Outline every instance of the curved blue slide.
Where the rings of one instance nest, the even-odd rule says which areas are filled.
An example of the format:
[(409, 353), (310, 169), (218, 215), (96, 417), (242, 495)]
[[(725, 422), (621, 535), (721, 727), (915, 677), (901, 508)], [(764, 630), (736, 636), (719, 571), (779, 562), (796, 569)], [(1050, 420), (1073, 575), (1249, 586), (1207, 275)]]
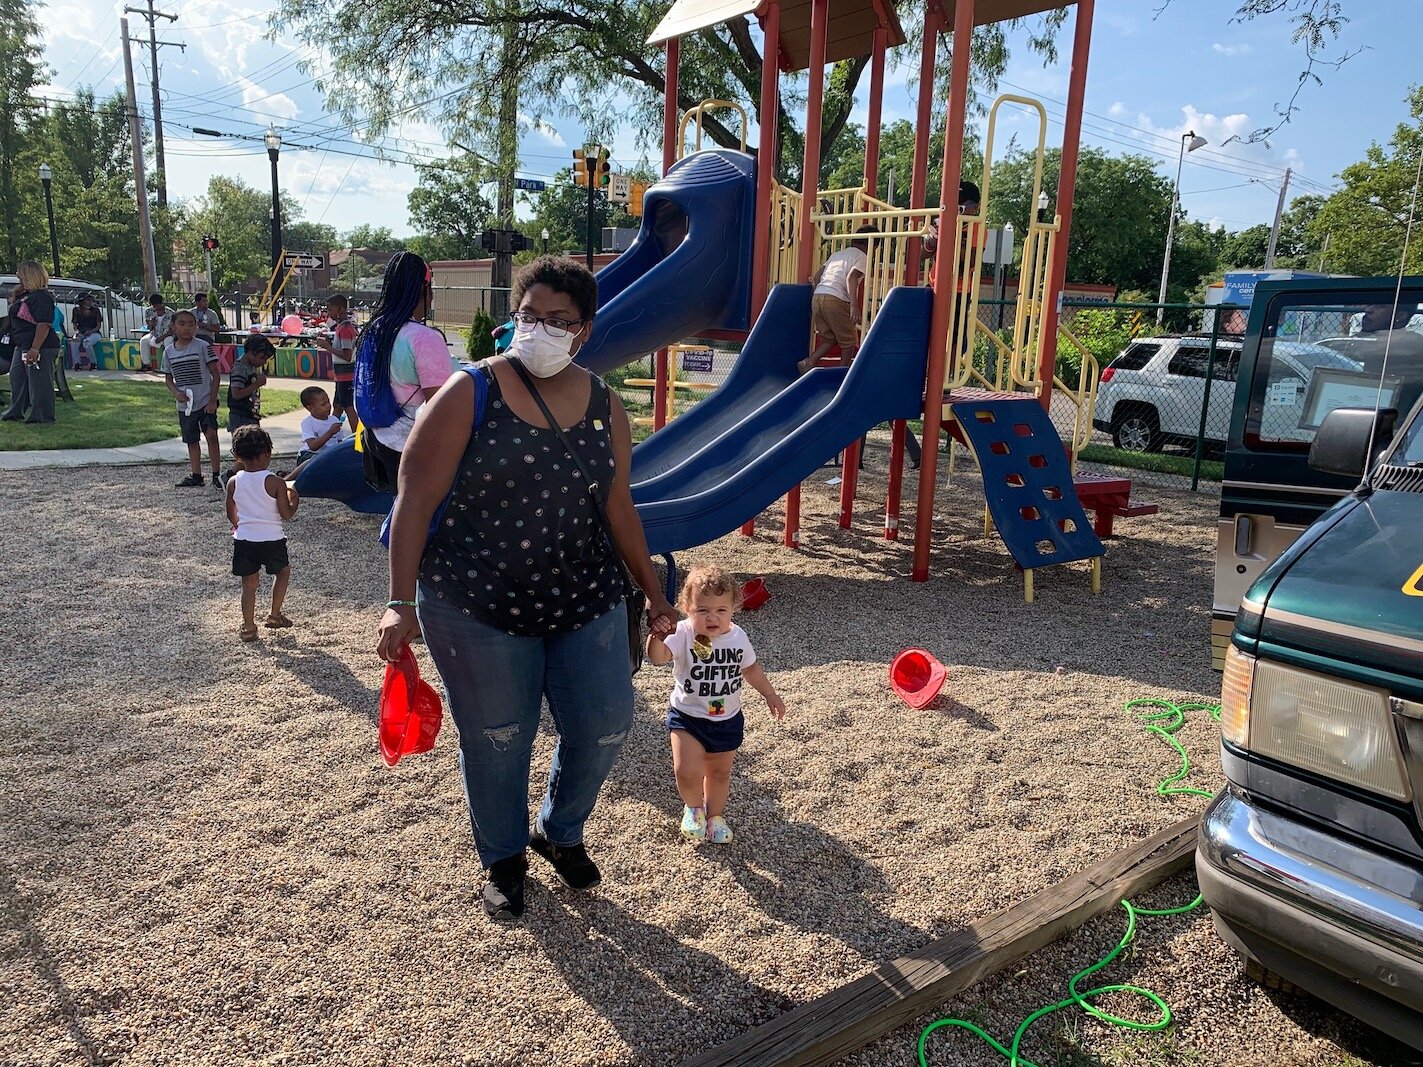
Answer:
[(887, 296), (851, 368), (821, 368), (796, 378), (794, 365), (808, 349), (811, 286), (777, 286), (723, 388), (633, 450), (633, 493), (652, 554), (665, 554), (704, 543), (741, 527), (873, 427), (890, 420), (916, 418), (922, 411), (932, 293), (924, 288), (897, 287)]
[(751, 261), (754, 236), (756, 174), (755, 159), (747, 153), (720, 149), (698, 152), (681, 160), (645, 194), (642, 225), (631, 247), (598, 274), (599, 309), (591, 334), (575, 361), (600, 375), (665, 346), (708, 329), (745, 330), (749, 321)]

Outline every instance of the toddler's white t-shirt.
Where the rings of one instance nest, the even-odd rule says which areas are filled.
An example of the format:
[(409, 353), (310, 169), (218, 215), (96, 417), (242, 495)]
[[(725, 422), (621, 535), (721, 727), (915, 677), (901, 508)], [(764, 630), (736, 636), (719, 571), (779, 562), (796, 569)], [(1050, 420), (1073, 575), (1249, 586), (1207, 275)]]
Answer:
[[(307, 415), (302, 420), (300, 426), (304, 449), (308, 449), (307, 440), (318, 438), (325, 433), (334, 425), (340, 424), (341, 420), (333, 415), (323, 419), (318, 419), (312, 415)], [(347, 430), (343, 428), (316, 451), (322, 451), (335, 448), (349, 435)]]
[(708, 719), (725, 719), (742, 711), (741, 691), (744, 670), (756, 662), (756, 654), (745, 632), (733, 623), (728, 632), (713, 638), (709, 659), (702, 660), (694, 650), (695, 632), (691, 621), (684, 619), (664, 641), (673, 656), (674, 687), (670, 699), (671, 707), (686, 715)]

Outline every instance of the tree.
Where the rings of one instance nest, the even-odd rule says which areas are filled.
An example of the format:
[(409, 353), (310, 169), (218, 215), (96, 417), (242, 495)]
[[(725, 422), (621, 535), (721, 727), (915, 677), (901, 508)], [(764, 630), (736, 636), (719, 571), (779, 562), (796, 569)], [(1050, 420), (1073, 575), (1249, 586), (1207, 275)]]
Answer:
[(1221, 266), (1227, 269), (1242, 269), (1255, 270), (1262, 269), (1264, 265), (1272, 227), (1262, 223), (1228, 235), (1221, 252)]
[[(1113, 158), (1098, 148), (1083, 147), (1079, 159), (1068, 248), (1067, 277), (1073, 281), (1155, 291), (1158, 286), (1172, 201), (1172, 183), (1157, 172), (1154, 160), (1133, 154)], [(1033, 194), (1034, 155), (1023, 151), (1012, 153), (993, 167), (988, 219), (995, 227), (1010, 221), (1022, 235), (1036, 210)], [(1209, 242), (1204, 234), (1193, 234), (1178, 213), (1177, 240), (1172, 259), (1170, 299), (1182, 299), (1196, 286), (1203, 271), (1203, 254)], [(1058, 183), (1062, 152), (1053, 148), (1045, 153), (1042, 184), (1051, 196)]]
[(22, 258), (42, 257), (47, 244), (45, 214), (35, 169), (39, 162), (35, 151), (37, 138), (42, 130), (42, 116), (33, 91), (47, 80), (50, 72), (42, 65), (42, 49), (36, 6), (28, 0), (0, 0), (0, 224), (3, 233), (4, 270), (11, 271)]
[[(580, 251), (586, 248), (587, 226), (587, 188), (573, 184), (571, 169), (563, 169), (535, 198), (533, 219), (519, 228), (526, 234), (538, 241), (536, 247), (542, 247), (541, 232), (546, 228), (549, 232), (549, 253)], [(623, 227), (640, 225), (640, 220), (628, 215), (622, 207), (611, 203), (603, 189), (594, 189), (594, 211), (595, 243), (604, 227)]]
[[(1410, 206), (1423, 146), (1423, 86), (1413, 86), (1407, 97), (1412, 123), (1399, 123), (1387, 148), (1373, 143), (1362, 160), (1345, 168), (1339, 175), (1345, 186), (1326, 200), (1305, 227), (1313, 247), (1319, 249), (1328, 239), (1327, 266), (1332, 271), (1366, 275), (1393, 274), (1399, 270), (1410, 217)], [(1409, 244), (1405, 273), (1423, 272), (1423, 241), (1418, 240), (1415, 221), (1414, 238)]]
[(324, 254), (339, 246), (335, 226), (307, 221), (299, 221), (288, 223), (284, 221), (283, 230), (283, 240), (289, 251), (304, 251)]
[[(535, 120), (551, 109), (575, 112), (597, 138), (619, 123), (631, 124), (649, 144), (660, 130), (664, 75), (662, 59), (644, 43), (668, 9), (665, 0), (461, 0), (431, 5), (385, 0), (289, 0), (273, 18), (273, 26), (322, 49), (327, 69), (318, 82), (329, 108), (379, 134), (412, 111), (442, 126), (450, 137), (494, 141), (510, 124), (500, 121), (501, 86), (517, 84), (519, 111)], [(754, 112), (759, 104), (761, 65), (753, 16), (739, 15), (719, 25), (687, 35), (681, 43), (677, 105), (684, 111), (709, 98), (740, 101)], [(830, 157), (848, 119), (867, 60), (863, 57), (836, 64), (830, 74), (822, 130), (822, 161)], [(1015, 22), (978, 27), (971, 44), (975, 84), (991, 84), (1007, 65), (1006, 33)], [(801, 137), (786, 108), (796, 103), (796, 82), (792, 78), (776, 116), (757, 116), (757, 122), (774, 121), (780, 134), (782, 178), (798, 184)], [(1051, 58), (1064, 10), (1033, 17), (1029, 47)], [(728, 148), (739, 144), (739, 134), (719, 114), (708, 116), (703, 127), (713, 142)], [(898, 15), (912, 38), (922, 31), (924, 0), (901, 3)], [(945, 79), (953, 46), (947, 33), (939, 40), (939, 78)], [(916, 38), (893, 61), (917, 63)], [(629, 101), (620, 111), (610, 102)], [(331, 26), (343, 27), (333, 38)]]
[(481, 232), (493, 225), (493, 206), (484, 195), (483, 189), (490, 179), (487, 167), (470, 153), (442, 163), (420, 168), (418, 185), (408, 196), (409, 217), (421, 233), (419, 253), (426, 259), (470, 259), (485, 255), (480, 240)]
[(406, 244), (401, 238), (396, 238), (388, 227), (378, 227), (367, 224), (361, 224), (345, 233), (342, 238), (346, 247), (366, 249), (383, 252), (393, 253), (405, 249)]
[[(265, 279), (271, 274), (271, 198), (269, 192), (251, 187), (238, 177), (214, 176), (209, 179), (207, 193), (185, 204), (181, 230), (177, 242), (190, 262), (202, 262), (201, 238), (208, 234), (219, 237), (220, 247), (213, 255), (213, 282), (218, 290), (234, 287), (255, 279)], [(290, 234), (302, 235), (301, 207), (285, 192), (281, 203), (286, 243), (291, 244)]]

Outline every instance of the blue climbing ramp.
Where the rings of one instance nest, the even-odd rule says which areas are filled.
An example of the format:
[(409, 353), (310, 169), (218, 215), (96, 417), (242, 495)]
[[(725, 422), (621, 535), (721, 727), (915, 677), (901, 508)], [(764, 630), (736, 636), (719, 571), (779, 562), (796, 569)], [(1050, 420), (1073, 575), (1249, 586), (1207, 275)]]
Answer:
[(986, 502), (1001, 538), (1018, 565), (1026, 570), (1102, 556), (1106, 553), (1077, 496), (1066, 450), (1046, 411), (1035, 399), (983, 398), (950, 403), (951, 411), (975, 452), (983, 477)]

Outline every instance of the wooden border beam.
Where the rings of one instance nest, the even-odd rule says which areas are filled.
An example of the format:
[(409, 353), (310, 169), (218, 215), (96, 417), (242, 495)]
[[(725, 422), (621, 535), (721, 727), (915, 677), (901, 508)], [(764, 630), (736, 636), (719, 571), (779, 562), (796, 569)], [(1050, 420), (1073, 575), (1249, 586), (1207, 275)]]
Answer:
[(1154, 886), (1188, 866), (1194, 854), (1199, 817), (1191, 817), (1114, 854), (1007, 909), (930, 944), (683, 1063), (682, 1067), (724, 1067), (753, 1064), (769, 1067), (807, 1067), (830, 1064), (881, 1037), (969, 987), (1115, 907), (1123, 899)]

